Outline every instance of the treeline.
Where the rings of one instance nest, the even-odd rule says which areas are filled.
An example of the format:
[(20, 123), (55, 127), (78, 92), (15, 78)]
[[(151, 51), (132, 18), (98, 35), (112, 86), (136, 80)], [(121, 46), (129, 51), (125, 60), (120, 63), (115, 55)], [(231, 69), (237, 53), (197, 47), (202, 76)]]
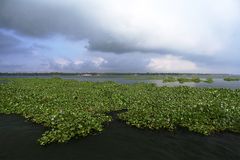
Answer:
[(13, 75), (18, 76), (34, 76), (51, 75), (84, 75), (89, 74), (94, 76), (95, 75), (164, 75), (162, 76), (167, 75), (173, 76), (184, 75), (189, 75), (187, 76), (196, 75), (202, 75), (206, 76), (207, 75), (212, 75), (225, 76), (228, 74), (217, 74), (199, 73), (147, 73), (116, 73), (112, 72), (104, 73), (90, 72), (80, 73), (74, 72), (76, 73), (56, 72), (24, 72), (18, 72), (14, 73), (13, 72), (9, 73), (0, 73), (0, 76), (9, 76)]

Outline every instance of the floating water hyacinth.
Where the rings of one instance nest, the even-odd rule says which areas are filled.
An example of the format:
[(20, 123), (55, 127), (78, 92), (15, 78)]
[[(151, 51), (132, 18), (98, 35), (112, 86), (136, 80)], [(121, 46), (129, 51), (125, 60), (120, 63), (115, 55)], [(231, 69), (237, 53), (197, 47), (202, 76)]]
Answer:
[(208, 83), (213, 83), (213, 79), (211, 78), (204, 79), (200, 79), (199, 77), (186, 78), (182, 77), (177, 77), (167, 76), (163, 78), (163, 83), (169, 83), (173, 82), (186, 83), (190, 82), (197, 83), (203, 82)]
[(146, 84), (142, 83), (129, 85), (119, 84), (112, 82), (81, 82), (70, 80), (63, 80), (55, 78), (51, 79), (4, 79), (9, 82), (0, 85), (0, 113), (9, 114), (18, 114), (23, 116), (29, 120), (49, 128), (38, 141), (42, 146), (54, 142), (65, 142), (75, 137), (84, 137), (102, 131), (105, 123), (109, 122), (112, 118), (107, 113), (112, 111), (125, 110), (127, 111), (119, 114), (119, 118), (128, 124), (140, 128), (147, 128), (156, 130), (160, 128), (165, 128), (169, 130), (173, 130), (179, 126), (187, 128), (191, 131), (197, 132), (205, 135), (226, 130), (239, 133), (240, 131), (240, 90), (201, 88), (193, 88), (184, 86), (176, 87), (158, 87), (153, 84)]
[(240, 81), (240, 78), (238, 77), (226, 77), (225, 76), (224, 81)]

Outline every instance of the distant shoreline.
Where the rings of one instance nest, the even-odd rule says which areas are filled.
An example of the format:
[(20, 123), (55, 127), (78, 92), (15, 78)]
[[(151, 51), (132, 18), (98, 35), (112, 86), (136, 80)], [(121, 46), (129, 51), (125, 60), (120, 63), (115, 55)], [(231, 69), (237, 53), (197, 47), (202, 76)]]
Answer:
[(28, 75), (32, 76), (37, 75), (86, 75), (86, 74), (95, 76), (96, 75), (214, 75), (227, 76), (231, 75), (232, 76), (237, 76), (240, 74), (235, 74), (217, 73), (113, 73), (115, 72), (111, 73), (112, 72), (105, 73), (87, 72), (76, 73), (62, 72), (23, 72), (9, 73), (5, 72), (7, 73), (0, 73), (0, 76), (3, 76), (8, 75), (6, 76), (13, 75), (20, 75), (18, 76), (25, 75), (23, 76)]

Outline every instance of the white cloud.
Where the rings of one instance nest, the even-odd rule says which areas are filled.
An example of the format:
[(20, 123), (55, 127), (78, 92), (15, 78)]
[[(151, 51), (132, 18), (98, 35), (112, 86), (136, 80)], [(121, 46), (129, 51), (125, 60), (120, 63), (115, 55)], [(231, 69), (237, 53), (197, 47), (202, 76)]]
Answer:
[(175, 50), (182, 52), (211, 55), (218, 53), (226, 48), (226, 43), (230, 40), (236, 26), (239, 25), (240, 19), (240, 4), (238, 0), (200, 0), (196, 1), (188, 0), (130, 0), (123, 0), (119, 1), (113, 0), (105, 0), (100, 2), (90, 1), (89, 5), (96, 8), (90, 13), (103, 30), (113, 37), (113, 40), (124, 41), (138, 48), (144, 48), (148, 49), (155, 48), (163, 48)]
[[(11, 24), (11, 26), (27, 34), (39, 35), (57, 33), (72, 37), (77, 37), (81, 39), (89, 39), (90, 42), (97, 41), (95, 44), (91, 43), (89, 45), (96, 45), (98, 49), (107, 44), (115, 44), (124, 48), (127, 45), (132, 47), (137, 51), (141, 49), (166, 49), (186, 53), (211, 55), (218, 54), (223, 50), (227, 50), (228, 44), (232, 41), (234, 33), (239, 30), (240, 20), (240, 0), (146, 0), (87, 0), (70, 0), (66, 1), (52, 0), (33, 1), (25, 0), (20, 1), (15, 0), (14, 4), (5, 6), (10, 6), (14, 5), (14, 12), (9, 8), (5, 8), (9, 13), (1, 17), (9, 18), (3, 20), (7, 25)], [(34, 11), (34, 13), (26, 15), (24, 6)], [(49, 20), (49, 14), (53, 15)], [(19, 14), (18, 18), (14, 15)], [(41, 33), (34, 33), (39, 31)]]
[(152, 58), (147, 66), (148, 69), (153, 72), (196, 72), (199, 70), (196, 64), (190, 61), (182, 59), (183, 58), (175, 56), (169, 55), (164, 56), (159, 58)]
[[(199, 71), (204, 71), (201, 66), (216, 71), (224, 71), (227, 67), (229, 71), (240, 72), (235, 68), (239, 68), (240, 14), (240, 0), (121, 0), (70, 0), (66, 1), (52, 0), (33, 1), (27, 0), (13, 0), (0, 4), (0, 27), (5, 29), (11, 31), (10, 36), (15, 35), (27, 46), (34, 41), (43, 42), (51, 49), (47, 50), (40, 47), (38, 53), (32, 50), (34, 56), (45, 56), (52, 60), (57, 69), (77, 69), (94, 71), (107, 69), (111, 71), (144, 71), (148, 59), (152, 58), (147, 66), (150, 71), (167, 72), (177, 71), (182, 72), (188, 71), (192, 72)], [(8, 55), (4, 55), (5, 59), (1, 57), (4, 61), (10, 62)], [(14, 42), (8, 53), (13, 53)], [(16, 54), (21, 55), (25, 51), (21, 49)], [(31, 61), (23, 61), (23, 66), (27, 63), (34, 63)], [(11, 60), (13, 64), (20, 60), (14, 57), (17, 60)], [(165, 53), (171, 53), (172, 55), (164, 56)], [(32, 13), (26, 15), (26, 10)], [(53, 38), (58, 35), (63, 38)], [(149, 53), (159, 54), (153, 56)], [(54, 59), (57, 57), (66, 57), (64, 58)], [(120, 55), (115, 53), (126, 53)]]
[(62, 58), (57, 58), (56, 60), (55, 58), (55, 63), (61, 66), (61, 67), (65, 67), (71, 64), (72, 62), (70, 60)]
[(48, 66), (54, 70), (58, 70), (70, 72), (68, 71), (98, 71), (104, 69), (103, 65), (108, 63), (108, 61), (102, 57), (86, 57), (82, 59), (75, 59), (59, 58), (61, 57), (54, 59), (54, 60), (52, 63), (50, 59), (49, 63), (52, 65)]
[(84, 64), (84, 61), (80, 60), (77, 60), (75, 61), (74, 62), (75, 65), (80, 65)]
[(108, 63), (108, 61), (101, 57), (94, 57), (91, 61), (96, 67), (100, 67), (103, 63), (104, 64)]

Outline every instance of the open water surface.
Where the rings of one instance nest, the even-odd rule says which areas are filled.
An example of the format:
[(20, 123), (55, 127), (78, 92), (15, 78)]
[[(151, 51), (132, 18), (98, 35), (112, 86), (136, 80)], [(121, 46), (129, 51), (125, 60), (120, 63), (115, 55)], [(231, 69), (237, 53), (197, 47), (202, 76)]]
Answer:
[(184, 129), (178, 129), (175, 133), (164, 130), (157, 131), (143, 130), (131, 127), (115, 119), (105, 127), (103, 132), (83, 138), (75, 139), (63, 144), (53, 144), (43, 147), (37, 144), (37, 140), (46, 129), (41, 126), (24, 120), (22, 117), (14, 115), (0, 115), (0, 159), (3, 160), (209, 160), (240, 160), (240, 135), (229, 133), (220, 133), (209, 136), (204, 136), (187, 131)]
[[(185, 85), (183, 86), (197, 87), (201, 87), (220, 88), (225, 88), (236, 89), (240, 88), (240, 81), (225, 81), (224, 82), (223, 77), (213, 76), (215, 75), (212, 76), (214, 81), (213, 83), (207, 83), (203, 82), (197, 83), (191, 82), (180, 84), (182, 83), (175, 82), (167, 83), (163, 83), (162, 80), (146, 80), (148, 79), (142, 80), (141, 78), (139, 79), (128, 79), (121, 75), (117, 75), (91, 76), (85, 76), (75, 75), (71, 76), (67, 75), (63, 75), (55, 76), (56, 75), (48, 76), (50, 75), (43, 76), (45, 75), (37, 76), (32, 76), (22, 75), (20, 76), (14, 75), (10, 76), (0, 76), (0, 78), (48, 78), (59, 77), (63, 79), (71, 80), (86, 81), (96, 82), (113, 81), (119, 83), (124, 84), (143, 83), (141, 82), (148, 83), (153, 83), (157, 85), (158, 86), (171, 86), (169, 87), (176, 86), (180, 86)], [(208, 77), (205, 76), (197, 76), (201, 78), (203, 79)], [(188, 76), (183, 76), (186, 77)]]
[[(184, 129), (179, 129), (174, 133), (163, 130), (158, 131), (142, 130), (129, 126), (118, 120), (114, 120), (106, 126), (103, 132), (83, 138), (75, 139), (63, 144), (53, 144), (43, 147), (38, 144), (37, 140), (46, 129), (40, 125), (37, 125), (30, 122), (19, 116), (13, 115), (4, 115), (0, 114), (0, 160), (84, 160), (208, 160), (240, 160), (240, 135), (231, 133), (220, 133), (209, 136), (204, 136), (190, 132)], [(147, 83), (154, 83), (158, 86), (174, 86), (185, 85), (195, 87), (205, 87), (228, 88), (235, 89), (240, 88), (240, 82), (227, 82), (220, 78), (214, 78), (214, 83), (187, 83), (181, 84), (177, 83), (164, 83), (160, 80), (132, 80), (124, 78), (120, 76), (100, 77), (65, 76), (64, 76), (59, 76), (64, 79), (72, 79), (82, 81), (91, 81), (95, 82), (112, 81), (119, 83), (127, 84), (144, 82)], [(40, 78), (51, 78), (54, 76), (9, 76), (3, 78), (31, 78), (35, 77)], [(0, 83), (7, 83), (3, 79)]]

